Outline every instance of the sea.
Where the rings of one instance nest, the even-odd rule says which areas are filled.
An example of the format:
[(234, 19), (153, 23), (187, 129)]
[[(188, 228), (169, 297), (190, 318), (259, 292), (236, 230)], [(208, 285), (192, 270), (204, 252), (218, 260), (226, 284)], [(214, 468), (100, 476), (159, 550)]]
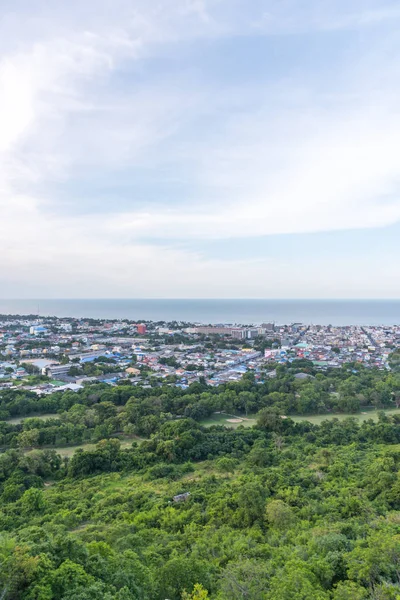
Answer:
[(400, 325), (400, 300), (301, 300), (285, 299), (281, 300), (261, 299), (26, 299), (0, 300), (0, 314), (53, 316), (83, 318), (126, 319), (137, 321), (178, 321), (207, 324), (242, 324), (246, 325), (266, 323), (285, 324), (296, 323), (345, 326), (350, 325)]

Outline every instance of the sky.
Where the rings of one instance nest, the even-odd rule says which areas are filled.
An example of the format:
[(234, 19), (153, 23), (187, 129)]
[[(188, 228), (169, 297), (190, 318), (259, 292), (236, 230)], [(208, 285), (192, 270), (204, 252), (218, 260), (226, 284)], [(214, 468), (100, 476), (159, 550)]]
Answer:
[(0, 0), (0, 298), (400, 298), (400, 7), (397, 0), (77, 0), (50, 3), (46, 0)]

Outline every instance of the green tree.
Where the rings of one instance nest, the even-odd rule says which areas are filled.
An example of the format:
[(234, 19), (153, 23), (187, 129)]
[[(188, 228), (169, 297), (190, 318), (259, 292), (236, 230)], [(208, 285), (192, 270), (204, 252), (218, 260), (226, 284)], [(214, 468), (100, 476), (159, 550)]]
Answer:
[(25, 513), (35, 513), (42, 512), (46, 506), (46, 502), (44, 496), (43, 491), (39, 489), (35, 488), (29, 488), (23, 495), (20, 500), (22, 508)]
[(191, 558), (178, 556), (167, 561), (160, 571), (159, 585), (162, 598), (169, 598), (172, 600), (180, 600), (184, 591), (193, 588), (196, 583), (200, 583), (207, 588), (209, 577), (209, 567), (205, 562)]
[(40, 431), (37, 429), (30, 429), (32, 430), (27, 430), (20, 433), (18, 437), (18, 443), (19, 447), (23, 448), (27, 448), (37, 446), (39, 442)]
[(216, 466), (218, 470), (224, 473), (233, 473), (237, 464), (237, 462), (235, 459), (227, 457), (222, 457), (216, 461)]
[(208, 592), (201, 584), (195, 584), (192, 593), (188, 593), (187, 591), (183, 591), (182, 596), (182, 600), (206, 600), (208, 597), (209, 599)]
[(292, 508), (285, 503), (281, 500), (273, 500), (268, 502), (266, 508), (266, 519), (270, 526), (280, 530), (284, 530), (288, 529), (293, 525), (295, 518)]
[(338, 583), (333, 592), (332, 600), (368, 600), (368, 594), (367, 590), (354, 582), (350, 581), (344, 581)]
[(279, 432), (283, 429), (282, 419), (279, 411), (275, 408), (264, 408), (258, 413), (257, 418), (257, 425), (262, 429), (269, 431)]

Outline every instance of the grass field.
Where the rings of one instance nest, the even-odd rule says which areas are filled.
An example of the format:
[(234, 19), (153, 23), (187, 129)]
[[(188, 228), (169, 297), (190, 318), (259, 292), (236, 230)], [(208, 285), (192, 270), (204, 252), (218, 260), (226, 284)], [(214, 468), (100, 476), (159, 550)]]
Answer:
[[(326, 420), (331, 420), (335, 418), (342, 420), (353, 416), (358, 422), (362, 422), (371, 419), (377, 422), (379, 410), (369, 410), (364, 412), (354, 414), (346, 413), (336, 413), (309, 415), (288, 415), (295, 422), (307, 421), (315, 424), (319, 424)], [(213, 415), (201, 421), (200, 424), (206, 427), (210, 427), (214, 425), (223, 425), (230, 428), (237, 428), (238, 426), (251, 427), (256, 424), (256, 415), (250, 415), (246, 417), (235, 415), (230, 415), (219, 413), (214, 413)], [(386, 415), (396, 414), (400, 414), (400, 409), (388, 409), (383, 411)], [(231, 422), (230, 420), (236, 418), (241, 422)]]
[(43, 414), (39, 415), (35, 414), (25, 416), (17, 417), (10, 419), (7, 420), (7, 423), (14, 424), (19, 424), (24, 420), (30, 418), (35, 418), (45, 420), (51, 418), (57, 418), (59, 415), (56, 413), (46, 413), (48, 414)]
[[(346, 413), (339, 414), (335, 413), (310, 415), (290, 415), (291, 419), (296, 422), (307, 421), (317, 425), (326, 420), (331, 420), (335, 418), (343, 420), (349, 417), (354, 417), (360, 423), (369, 419), (377, 421), (379, 410), (369, 410), (364, 412), (354, 414)], [(221, 413), (214, 413), (213, 415), (201, 421), (200, 424), (206, 427), (210, 427), (216, 425), (222, 425), (226, 427), (235, 429), (240, 426), (246, 427), (251, 427), (255, 425), (257, 420), (255, 415), (244, 416)], [(71, 457), (77, 449), (90, 450), (95, 448), (96, 444), (92, 443), (88, 443), (74, 446), (65, 446), (53, 447), (62, 457)], [(130, 447), (133, 441), (142, 442), (142, 438), (133, 436), (129, 437), (125, 436), (120, 436), (121, 448), (126, 448)], [(49, 413), (48, 414), (34, 415), (36, 418), (45, 419), (57, 417), (57, 414)], [(388, 409), (383, 411), (386, 415), (396, 414), (400, 414), (400, 408), (398, 409)], [(10, 423), (18, 424), (25, 418), (30, 417), (19, 417), (7, 421)]]
[[(362, 422), (371, 419), (377, 422), (379, 410), (369, 410), (364, 412), (354, 414), (347, 413), (335, 414), (331, 414), (307, 415), (297, 416), (291, 415), (290, 418), (297, 422), (304, 421), (308, 421), (315, 424), (319, 424), (325, 420), (330, 420), (334, 418), (341, 420), (343, 420), (350, 417), (354, 417), (358, 422)], [(389, 409), (382, 411), (387, 415), (400, 414), (400, 409)]]
[[(235, 415), (231, 415), (219, 413), (214, 413), (213, 415), (201, 421), (200, 424), (206, 427), (210, 427), (214, 425), (224, 425), (231, 428), (237, 428), (238, 426), (251, 427), (256, 424), (256, 419), (255, 415), (250, 415), (247, 417)], [(236, 421), (236, 418), (238, 422), (232, 422), (232, 420)]]
[[(67, 446), (51, 447), (58, 453), (63, 457), (71, 457), (77, 449), (92, 450), (96, 448), (96, 443), (87, 443), (83, 444), (74, 446)], [(141, 438), (133, 436), (130, 437), (124, 436), (116, 438), (120, 440), (122, 449), (126, 448), (130, 448), (134, 441), (140, 443), (145, 440)]]

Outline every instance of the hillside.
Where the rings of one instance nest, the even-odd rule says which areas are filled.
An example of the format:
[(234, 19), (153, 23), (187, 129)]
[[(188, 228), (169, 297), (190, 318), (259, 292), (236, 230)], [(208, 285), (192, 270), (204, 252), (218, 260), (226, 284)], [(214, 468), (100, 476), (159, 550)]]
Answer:
[[(0, 597), (5, 600), (178, 600), (186, 598), (225, 600), (328, 600), (397, 599), (400, 594), (400, 417), (379, 413), (379, 420), (331, 419), (318, 424), (281, 418), (278, 406), (261, 408), (254, 427), (230, 429), (220, 425), (203, 426), (192, 418), (162, 417), (161, 402), (185, 411), (196, 395), (209, 394), (216, 406), (217, 398), (254, 392), (254, 382), (244, 380), (247, 390), (232, 388), (181, 393), (164, 390), (167, 400), (141, 389), (90, 388), (77, 395), (67, 393), (43, 400), (52, 411), (57, 400), (60, 412), (55, 418), (29, 419), (17, 424), (0, 424), (4, 451), (0, 456)], [(71, 441), (91, 443), (63, 458), (54, 449), (69, 433)], [(22, 401), (5, 394), (2, 408), (20, 406)], [(128, 413), (131, 427), (126, 424), (123, 444), (115, 437)], [(143, 434), (147, 426), (147, 437), (128, 441), (125, 436)], [(32, 409), (33, 398), (23, 401)], [(95, 443), (96, 435), (109, 437)]]

